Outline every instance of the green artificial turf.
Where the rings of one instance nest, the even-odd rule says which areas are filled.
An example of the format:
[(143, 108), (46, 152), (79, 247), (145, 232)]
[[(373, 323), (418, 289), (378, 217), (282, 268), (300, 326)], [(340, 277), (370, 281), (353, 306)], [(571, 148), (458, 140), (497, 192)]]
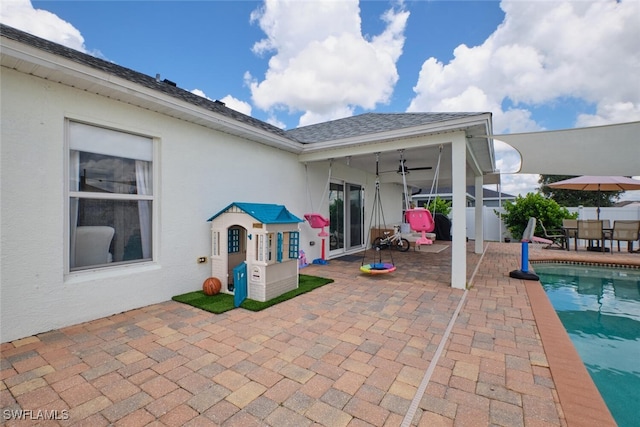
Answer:
[[(179, 295), (172, 297), (174, 301), (180, 302), (217, 314), (226, 312), (234, 308), (234, 296), (232, 295), (221, 293), (211, 296), (206, 295), (200, 290)], [(332, 282), (332, 279), (300, 274), (299, 277), (299, 284), (298, 288), (288, 292), (268, 301), (263, 302), (247, 299), (241, 304), (241, 307), (253, 311), (259, 311), (274, 305)]]

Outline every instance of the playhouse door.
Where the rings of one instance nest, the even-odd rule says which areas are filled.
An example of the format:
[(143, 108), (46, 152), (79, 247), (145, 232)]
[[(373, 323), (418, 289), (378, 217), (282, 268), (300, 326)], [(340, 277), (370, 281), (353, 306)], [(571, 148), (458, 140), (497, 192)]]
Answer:
[(245, 228), (236, 225), (228, 228), (228, 258), (227, 262), (228, 268), (228, 284), (227, 288), (229, 292), (234, 292), (234, 279), (233, 268), (246, 260), (246, 245), (247, 233)]
[(233, 268), (233, 274), (235, 287), (234, 298), (234, 306), (239, 307), (242, 302), (246, 299), (247, 295), (247, 267), (246, 262), (242, 261), (240, 264)]

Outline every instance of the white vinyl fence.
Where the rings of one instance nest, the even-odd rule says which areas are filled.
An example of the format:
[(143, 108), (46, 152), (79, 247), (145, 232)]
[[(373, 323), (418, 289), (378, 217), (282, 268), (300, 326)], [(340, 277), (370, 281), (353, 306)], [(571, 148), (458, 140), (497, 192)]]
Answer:
[[(504, 213), (503, 208), (491, 207), (484, 207), (484, 220), (483, 224), (484, 230), (484, 239), (488, 241), (501, 241), (505, 237), (511, 237), (508, 232), (501, 219), (495, 212)], [(612, 225), (615, 220), (640, 220), (640, 207), (635, 206), (633, 207), (611, 207), (601, 208), (600, 215), (600, 219), (609, 219)], [(579, 219), (597, 219), (597, 212), (595, 207), (571, 207), (567, 209), (572, 213), (579, 212)], [(466, 223), (467, 237), (471, 239), (475, 238), (474, 207), (468, 207), (466, 213)]]

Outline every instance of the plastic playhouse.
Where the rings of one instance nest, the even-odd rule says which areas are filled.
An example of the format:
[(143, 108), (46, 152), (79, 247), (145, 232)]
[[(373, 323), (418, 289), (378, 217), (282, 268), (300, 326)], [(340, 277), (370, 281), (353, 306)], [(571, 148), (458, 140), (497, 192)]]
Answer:
[(212, 238), (211, 275), (222, 282), (222, 292), (230, 294), (242, 293), (245, 286), (247, 298), (259, 301), (267, 301), (298, 287), (298, 279), (300, 248), (300, 238), (299, 225), (303, 220), (291, 214), (284, 205), (236, 202), (229, 205), (210, 218)]

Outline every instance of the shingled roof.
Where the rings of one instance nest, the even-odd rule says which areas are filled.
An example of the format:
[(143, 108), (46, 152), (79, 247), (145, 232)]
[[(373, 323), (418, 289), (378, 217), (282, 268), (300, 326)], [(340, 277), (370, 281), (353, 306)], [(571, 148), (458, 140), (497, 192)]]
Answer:
[(192, 104), (270, 132), (280, 136), (286, 136), (283, 130), (267, 123), (246, 115), (227, 107), (221, 101), (214, 101), (197, 95), (173, 85), (171, 82), (163, 81), (136, 71), (67, 47), (41, 38), (0, 23), (0, 33), (3, 37), (23, 43), (81, 64), (133, 82), (150, 89), (158, 91)]
[(289, 224), (303, 222), (304, 221), (291, 213), (284, 205), (273, 204), (253, 203), (235, 202), (230, 204), (226, 207), (208, 219), (208, 221), (212, 221), (223, 213), (232, 212), (237, 212), (238, 209), (254, 218), (264, 224)]
[(303, 143), (311, 143), (335, 140), (409, 128), (486, 114), (487, 113), (468, 113), (463, 112), (459, 113), (369, 113), (302, 127), (286, 131), (287, 135)]
[(219, 101), (214, 101), (194, 94), (166, 80), (162, 80), (64, 46), (0, 23), (0, 33), (3, 37), (23, 43), (41, 50), (143, 86), (224, 116), (279, 137), (305, 144), (362, 136), (432, 124), (481, 115), (486, 113), (394, 113), (388, 114), (368, 113), (289, 130), (284, 130), (262, 121), (229, 108)]

